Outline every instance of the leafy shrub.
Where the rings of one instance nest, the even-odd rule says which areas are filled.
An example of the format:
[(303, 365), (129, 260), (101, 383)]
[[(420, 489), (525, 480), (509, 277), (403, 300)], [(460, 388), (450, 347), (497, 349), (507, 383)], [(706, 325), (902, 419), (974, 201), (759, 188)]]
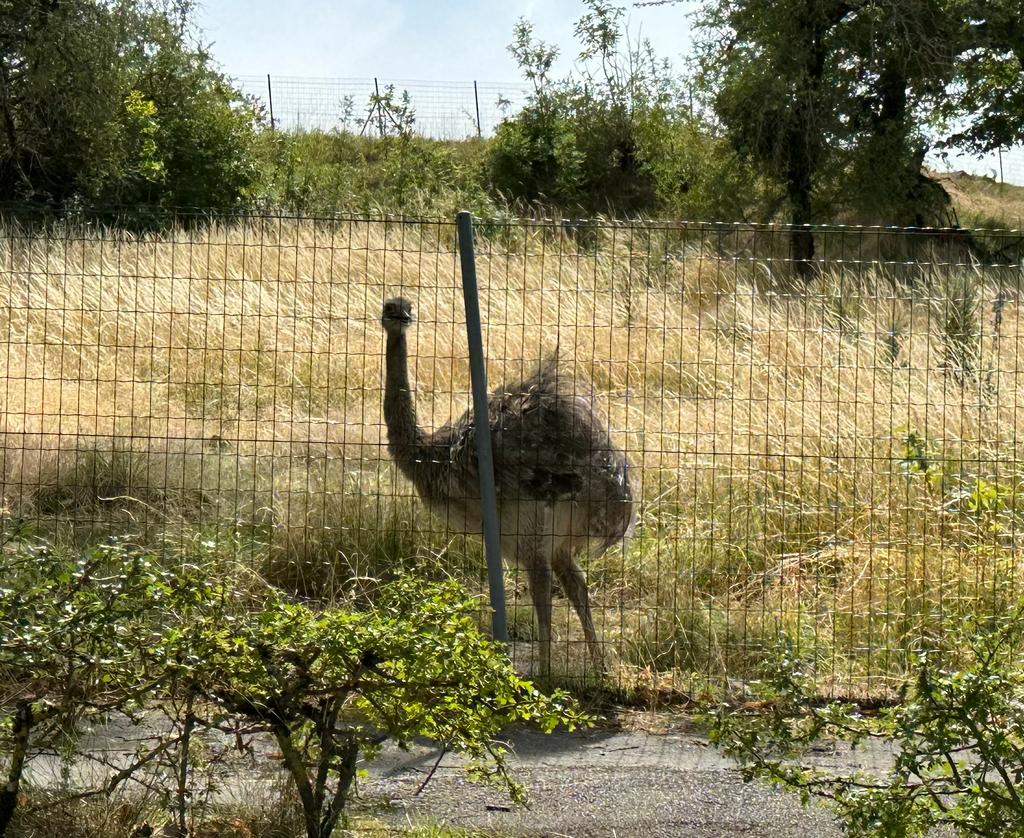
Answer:
[[(723, 708), (712, 724), (713, 741), (740, 762), (746, 778), (759, 778), (799, 793), (805, 803), (814, 796), (829, 801), (850, 836), (920, 836), (943, 824), (967, 835), (1024, 836), (1024, 802), (1019, 789), (1024, 770), (1024, 664), (1020, 652), (1024, 634), (1024, 599), (1007, 615), (950, 626), (951, 646), (963, 654), (920, 651), (913, 681), (906, 687), (899, 704), (871, 716), (851, 704), (835, 703), (820, 706), (802, 661), (785, 645), (765, 672), (765, 680), (754, 685), (756, 701), (738, 710)], [(810, 765), (802, 759), (828, 737), (856, 745), (875, 738), (893, 745), (894, 757), (888, 770), (843, 774)]]
[(385, 738), (405, 742), (422, 735), (470, 757), (473, 776), (501, 780), (518, 800), (523, 791), (509, 776), (502, 747), (493, 740), (502, 728), (515, 721), (532, 721), (551, 731), (558, 723), (576, 724), (583, 720), (564, 693), (546, 697), (517, 676), (500, 651), (476, 629), (477, 606), (453, 583), (435, 585), (407, 579), (383, 587), (372, 610), (360, 612), (338, 607), (319, 611), (270, 592), (260, 607), (227, 617), (214, 608), (187, 623), (168, 638), (184, 689), (219, 705), (227, 713), (261, 727), (275, 738), (301, 801), (308, 838), (326, 838), (338, 823), (355, 776), (357, 756), (372, 757)]
[(213, 730), (268, 734), (275, 739), (302, 808), (308, 838), (327, 838), (339, 823), (355, 776), (357, 757), (372, 758), (384, 740), (428, 736), (445, 748), (469, 755), (471, 774), (503, 783), (516, 800), (524, 793), (508, 772), (503, 747), (493, 739), (509, 723), (528, 720), (550, 730), (560, 723), (575, 725), (586, 720), (565, 694), (543, 695), (516, 674), (506, 656), (476, 628), (477, 605), (454, 582), (437, 585), (407, 578), (382, 586), (369, 610), (342, 605), (316, 609), (265, 586), (242, 568), (219, 566), (215, 543), (197, 545), (197, 554), (174, 569), (162, 568), (152, 555), (119, 541), (91, 548), (78, 555), (60, 554), (17, 528), (11, 528), (0, 557), (0, 728), (6, 751), (6, 783), (0, 791), (0, 836), (4, 835), (16, 812), (25, 764), (40, 747), (57, 747), (73, 761), (83, 723), (117, 713), (132, 715), (155, 706), (168, 716), (170, 727), (160, 724), (133, 759), (112, 769), (100, 787), (75, 797), (110, 793), (141, 772), (161, 772), (157, 785), (177, 790), (167, 807), (174, 812), (178, 828), (186, 831), (198, 735)]
[[(490, 153), (489, 174), (493, 189), (510, 198), (529, 201), (539, 200), (571, 211), (606, 212), (613, 209), (631, 214), (654, 206), (654, 178), (640, 146), (640, 123), (649, 120), (665, 120), (672, 105), (673, 88), (667, 70), (656, 62), (648, 44), (627, 45), (627, 55), (620, 55), (622, 10), (600, 0), (593, 0), (577, 25), (584, 71), (583, 77), (553, 81), (547, 77), (557, 55), (557, 49), (534, 39), (532, 27), (525, 19), (517, 24), (510, 49), (526, 77), (534, 83), (534, 92), (524, 110), (500, 124)], [(599, 76), (587, 70), (589, 60), (597, 59), (602, 69)]]
[(558, 49), (535, 39), (529, 22), (518, 22), (510, 50), (535, 90), (524, 108), (500, 124), (488, 154), (489, 187), (509, 200), (551, 205), (571, 213), (636, 214), (658, 212), (701, 218), (744, 218), (761, 188), (749, 167), (738, 164), (735, 154), (691, 113), (667, 63), (658, 61), (647, 41), (631, 42), (622, 22), (623, 10), (604, 0), (589, 0), (587, 13), (576, 23), (576, 35), (580, 45), (579, 75), (553, 81), (549, 76)]
[(260, 200), (272, 206), (298, 213), (325, 214), (341, 210), (360, 212), (399, 212), (416, 215), (449, 215), (466, 207), (485, 217), (493, 212), (492, 204), (483, 187), (480, 160), (485, 147), (484, 141), (474, 140), (458, 142), (439, 141), (412, 134), (402, 137), (365, 137), (341, 131), (317, 132), (263, 132), (257, 140), (257, 155), (261, 162)]
[(160, 7), (138, 0), (107, 3), (96, 0), (71, 0), (57, 4), (33, 0), (0, 11), (0, 31), (6, 38), (2, 62), (6, 92), (0, 103), (0, 199), (26, 201), (60, 210), (73, 206), (156, 204), (167, 206), (231, 207), (246, 199), (258, 173), (252, 151), (258, 114), (213, 66), (206, 52), (195, 45), (188, 26), (192, 5), (184, 0)]
[(0, 835), (4, 835), (17, 807), (24, 766), (31, 753), (42, 746), (72, 747), (83, 723), (115, 711), (130, 712), (150, 697), (155, 678), (144, 650), (158, 644), (162, 635), (157, 606), (171, 591), (169, 576), (157, 568), (151, 558), (143, 555), (128, 556), (117, 543), (97, 546), (74, 558), (52, 552), (44, 542), (27, 538), (15, 530), (6, 536), (0, 558), (0, 722), (6, 733), (6, 783), (0, 791)]

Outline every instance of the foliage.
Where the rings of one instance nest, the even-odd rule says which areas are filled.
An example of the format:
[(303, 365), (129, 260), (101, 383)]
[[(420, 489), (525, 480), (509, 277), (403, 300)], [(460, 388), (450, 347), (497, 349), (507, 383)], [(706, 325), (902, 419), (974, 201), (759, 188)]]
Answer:
[(933, 121), (945, 132), (938, 146), (944, 148), (960, 148), (979, 153), (1015, 145), (1024, 141), (1024, 25), (1021, 21), (1021, 6), (1014, 0), (948, 0), (944, 5), (956, 27), (952, 44), (955, 57), (952, 82), (936, 100)]
[(453, 583), (434, 585), (407, 578), (380, 587), (372, 607), (358, 611), (353, 604), (317, 609), (260, 584), (251, 574), (218, 566), (216, 543), (202, 542), (191, 560), (173, 569), (161, 568), (151, 554), (120, 541), (90, 548), (78, 555), (60, 553), (14, 528), (0, 556), (0, 719), (9, 749), (6, 786), (0, 792), (0, 835), (4, 834), (16, 810), (26, 760), (42, 747), (57, 747), (72, 760), (82, 723), (117, 712), (135, 718), (156, 704), (172, 723), (125, 764), (115, 766), (99, 788), (77, 793), (78, 798), (110, 793), (140, 771), (165, 769), (163, 785), (178, 784), (168, 804), (185, 830), (199, 733), (210, 730), (274, 736), (300, 800), (308, 836), (327, 838), (340, 820), (356, 774), (357, 757), (372, 758), (386, 738), (405, 742), (420, 735), (469, 756), (472, 775), (502, 782), (517, 801), (524, 793), (508, 772), (503, 747), (493, 740), (508, 723), (528, 721), (550, 730), (560, 723), (575, 725), (587, 720), (563, 692), (546, 696), (518, 677), (502, 651), (479, 633), (475, 619), (479, 607)]
[(975, 0), (817, 1), (798, 0), (769, 4), (748, 0), (711, 0), (702, 7), (698, 61), (703, 98), (717, 116), (738, 153), (785, 187), (793, 223), (804, 224), (834, 217), (836, 207), (852, 210), (854, 220), (917, 225), (947, 222), (948, 198), (940, 187), (922, 174), (922, 163), (930, 146), (985, 151), (1017, 142), (1024, 136), (1021, 103), (1024, 92), (1024, 31), (1019, 22), (1019, 4), (1011, 2), (982, 3)]
[[(705, 104), (715, 113), (736, 153), (783, 188), (792, 224), (805, 225), (833, 218), (840, 207), (855, 220), (892, 223), (936, 223), (949, 200), (920, 173), (927, 145), (919, 116), (924, 101), (940, 92), (947, 72), (942, 49), (920, 49), (919, 44), (938, 45), (945, 37), (944, 19), (929, 0), (906, 0), (898, 3), (789, 0), (771, 4), (745, 0), (714, 0), (704, 5), (700, 17), (702, 38), (698, 48), (699, 82)], [(813, 233), (798, 226), (791, 232), (791, 249), (798, 271), (809, 277), (815, 254)]]
[(798, 0), (767, 4), (753, 0), (707, 0), (700, 13), (702, 35), (696, 56), (703, 103), (715, 114), (737, 154), (784, 189), (791, 231), (791, 254), (799, 274), (810, 277), (815, 259), (814, 234), (801, 225), (837, 220), (919, 226), (955, 226), (950, 197), (940, 183), (923, 172), (924, 158), (933, 146), (983, 151), (1019, 141), (1024, 134), (1020, 105), (1024, 89), (1024, 33), (1019, 24), (1019, 3), (980, 3), (973, 0), (879, 0), (810, 2)]
[(657, 60), (648, 41), (631, 42), (623, 23), (623, 10), (604, 0), (588, 0), (586, 13), (577, 21), (575, 32), (580, 49), (576, 73), (559, 80), (549, 77), (558, 49), (535, 38), (531, 24), (523, 19), (516, 26), (510, 51), (535, 89), (526, 106), (499, 126), (487, 158), (490, 187), (509, 200), (552, 205), (570, 213), (616, 213), (629, 215), (659, 211), (680, 212), (691, 217), (721, 217), (742, 212), (736, 197), (750, 201), (754, 179), (687, 111), (681, 91), (666, 62)]
[(410, 133), (401, 137), (361, 136), (343, 131), (331, 132), (262, 132), (255, 147), (262, 171), (258, 189), (261, 200), (277, 208), (299, 213), (326, 214), (340, 210), (374, 213), (400, 212), (405, 214), (449, 216), (466, 207), (484, 218), (494, 213), (494, 205), (485, 192), (480, 174), (485, 142), (477, 140), (454, 142), (433, 140)]
[(0, 719), (8, 748), (6, 785), (0, 792), (0, 835), (4, 834), (15, 810), (25, 763), (31, 752), (43, 746), (72, 747), (82, 723), (114, 711), (130, 713), (150, 696), (158, 679), (142, 651), (160, 642), (161, 625), (151, 617), (156, 607), (171, 594), (170, 578), (146, 554), (129, 555), (117, 542), (95, 546), (76, 558), (51, 551), (44, 542), (31, 539), (15, 529), (7, 532), (0, 557), (0, 681)]
[[(722, 709), (711, 725), (714, 742), (740, 762), (745, 776), (764, 780), (799, 793), (805, 803), (814, 796), (829, 800), (850, 836), (919, 836), (945, 824), (964, 834), (1024, 836), (1024, 803), (1019, 790), (1024, 771), (1024, 669), (1019, 652), (1024, 635), (1024, 604), (1022, 600), (1009, 614), (950, 626), (951, 649), (963, 649), (962, 656), (925, 650), (918, 653), (915, 676), (897, 705), (871, 715), (850, 704), (833, 703), (819, 707), (809, 672), (790, 644), (784, 644), (765, 672), (764, 680), (753, 685), (757, 701), (737, 710)], [(803, 758), (825, 738), (835, 738), (857, 746), (873, 739), (891, 745), (895, 752), (889, 769), (840, 774), (813, 765)]]
[(0, 196), (60, 209), (73, 205), (148, 204), (199, 207), (232, 207), (247, 197), (257, 173), (252, 152), (257, 114), (212, 65), (210, 58), (190, 34), (191, 3), (183, 0), (162, 7), (142, 0), (71, 0), (57, 4), (34, 0), (0, 8)]
[(167, 642), (184, 689), (221, 706), (227, 713), (263, 727), (274, 736), (301, 800), (308, 838), (330, 836), (341, 815), (355, 776), (357, 756), (372, 757), (381, 742), (391, 737), (402, 743), (420, 735), (431, 738), (446, 748), (469, 755), (474, 776), (501, 780), (518, 800), (523, 791), (509, 776), (502, 747), (493, 739), (505, 725), (530, 720), (550, 730), (560, 723), (575, 725), (585, 720), (561, 692), (547, 698), (518, 676), (497, 648), (479, 633), (473, 616), (479, 607), (452, 583), (435, 586), (413, 580), (402, 580), (382, 587), (372, 610), (360, 612), (339, 607), (318, 611), (269, 591), (260, 608), (231, 614), (212, 609), (195, 617), (170, 634)]

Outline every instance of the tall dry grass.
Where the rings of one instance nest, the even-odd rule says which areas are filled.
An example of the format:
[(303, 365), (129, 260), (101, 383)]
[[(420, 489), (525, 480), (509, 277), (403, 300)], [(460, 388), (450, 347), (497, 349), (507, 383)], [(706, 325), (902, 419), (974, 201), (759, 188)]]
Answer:
[[(796, 637), (839, 688), (874, 689), (900, 673), (914, 644), (941, 638), (941, 618), (1000, 608), (1019, 591), (1020, 451), (1024, 428), (1020, 310), (1005, 267), (998, 275), (978, 266), (926, 265), (912, 282), (860, 264), (830, 268), (809, 288), (780, 293), (775, 261), (734, 256), (609, 226), (581, 243), (551, 228), (512, 228), (481, 241), (478, 257), (490, 381), (495, 385), (554, 353), (585, 382), (629, 457), (642, 493), (641, 527), (630, 546), (590, 562), (589, 572), (604, 636), (632, 671), (684, 673), (687, 684), (715, 674), (747, 672), (776, 630)], [(311, 592), (388, 571), (417, 556), (479, 579), (479, 547), (430, 520), (388, 462), (381, 412), (383, 339), (378, 320), (382, 300), (402, 293), (416, 304), (410, 364), (422, 421), (431, 428), (468, 408), (468, 367), (453, 227), (447, 224), (261, 219), (137, 237), (100, 229), (58, 228), (35, 234), (11, 226), (0, 232), (3, 508), (6, 519), (32, 523), (53, 538), (82, 541), (117, 532), (180, 552), (199, 538), (251, 556), (280, 579)], [(531, 635), (529, 609), (516, 607), (512, 624), (520, 639)], [(563, 639), (577, 640), (565, 608), (559, 618)]]

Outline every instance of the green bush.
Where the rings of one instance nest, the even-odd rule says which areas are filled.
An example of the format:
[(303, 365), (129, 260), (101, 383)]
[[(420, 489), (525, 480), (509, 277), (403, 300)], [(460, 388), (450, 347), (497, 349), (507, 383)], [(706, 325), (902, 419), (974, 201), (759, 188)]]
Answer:
[(493, 204), (484, 189), (480, 161), (486, 145), (482, 140), (450, 142), (421, 137), (409, 132), (402, 136), (361, 136), (344, 131), (326, 132), (266, 132), (259, 135), (256, 152), (261, 162), (260, 200), (270, 206), (301, 214), (325, 214), (341, 210), (357, 212), (449, 216), (466, 207), (483, 217), (493, 213)]
[[(620, 53), (622, 10), (600, 0), (591, 0), (576, 29), (581, 47), (582, 76), (553, 81), (548, 76), (558, 50), (535, 39), (531, 25), (523, 19), (517, 24), (510, 50), (527, 79), (534, 83), (534, 92), (526, 106), (499, 126), (489, 155), (488, 172), (491, 187), (510, 200), (546, 203), (571, 212), (596, 213), (617, 211), (633, 215), (655, 207), (655, 181), (650, 164), (655, 149), (642, 146), (643, 125), (652, 123), (664, 130), (673, 116), (675, 90), (666, 68), (656, 62), (648, 44), (627, 45), (626, 55)], [(588, 70), (592, 59), (600, 64), (600, 72)], [(647, 139), (659, 132), (647, 130)]]
[(208, 609), (169, 634), (165, 648), (181, 689), (215, 705), (249, 725), (273, 735), (303, 807), (307, 838), (328, 838), (341, 817), (355, 776), (357, 757), (372, 758), (384, 740), (410, 741), (413, 737), (428, 737), (443, 747), (469, 756), (471, 776), (502, 782), (516, 800), (524, 794), (508, 773), (503, 746), (493, 740), (507, 724), (524, 721), (536, 723), (549, 731), (562, 722), (570, 726), (585, 721), (564, 692), (545, 697), (528, 682), (521, 680), (500, 650), (480, 633), (475, 622), (479, 607), (454, 583), (434, 584), (407, 578), (381, 587), (371, 610), (361, 611), (338, 607), (317, 610), (270, 591), (258, 608), (227, 615), (216, 608)]
[(60, 4), (31, 0), (0, 9), (0, 33), (5, 92), (0, 102), (0, 200), (27, 201), (56, 211), (78, 206), (151, 205), (217, 208), (236, 206), (248, 198), (258, 173), (252, 151), (258, 114), (213, 66), (207, 53), (195, 44), (188, 22), (192, 4), (182, 0), (160, 8), (140, 0), (69, 0)]
[(416, 135), (416, 113), (408, 92), (397, 94), (391, 85), (370, 97), (370, 106), (380, 118), (374, 122), (379, 135), (365, 136), (353, 134), (353, 101), (346, 100), (340, 121), (342, 131), (263, 132), (259, 144), (262, 166), (261, 199), (270, 205), (300, 213), (324, 214), (340, 210), (428, 215), (452, 215), (460, 209), (469, 209), (486, 216), (491, 208), (480, 181), (480, 154), (483, 144), (480, 140), (449, 142)]
[[(906, 838), (925, 835), (943, 825), (961, 834), (985, 836), (1024, 836), (1024, 798), (1020, 792), (1024, 768), (1024, 661), (1020, 652), (1024, 634), (1024, 599), (1006, 615), (952, 625), (945, 639), (948, 651), (919, 651), (915, 674), (896, 705), (873, 714), (846, 703), (820, 704), (804, 662), (786, 645), (766, 667), (764, 680), (753, 685), (755, 699), (738, 709), (724, 707), (712, 722), (712, 740), (740, 762), (745, 777), (761, 779), (798, 793), (804, 802), (817, 797), (830, 803), (848, 835), (864, 838)], [(846, 773), (820, 767), (805, 758), (827, 739), (843, 740), (855, 747), (871, 739), (889, 744), (893, 756), (889, 767)]]
[(60, 789), (36, 789), (37, 794), (69, 807), (89, 796), (111, 794), (132, 777), (169, 789), (163, 809), (183, 833), (196, 815), (196, 754), (207, 733), (215, 730), (267, 734), (275, 739), (298, 797), (308, 838), (329, 838), (341, 818), (356, 774), (357, 757), (372, 758), (383, 741), (429, 737), (444, 748), (468, 755), (471, 775), (500, 782), (518, 800), (523, 792), (509, 773), (497, 734), (511, 722), (533, 722), (546, 730), (587, 721), (564, 692), (546, 696), (518, 676), (506, 656), (476, 628), (479, 605), (454, 584), (402, 579), (379, 587), (368, 609), (349, 603), (318, 607), (293, 600), (241, 567), (225, 565), (213, 540), (197, 544), (194, 555), (176, 557), (174, 568), (126, 542), (112, 542), (77, 553), (58, 553), (23, 529), (8, 525), (0, 554), (0, 739), (4, 754), (5, 783), (0, 790), (0, 837), (15, 819), (27, 760), (42, 747), (56, 748), (70, 764), (76, 759), (82, 725), (116, 712), (134, 717), (158, 707), (170, 724), (155, 724), (132, 761), (114, 766), (99, 787), (62, 798)]
[(748, 218), (764, 189), (749, 167), (739, 164), (735, 153), (693, 114), (668, 66), (656, 59), (648, 42), (631, 43), (622, 23), (623, 10), (601, 0), (589, 0), (587, 13), (576, 23), (576, 34), (581, 48), (578, 75), (559, 80), (548, 78), (558, 50), (535, 39), (529, 22), (518, 22), (510, 50), (535, 90), (524, 108), (501, 123), (487, 155), (487, 175), (490, 189), (512, 202), (549, 205), (571, 214), (664, 214), (701, 219)]
[(117, 711), (128, 713), (144, 704), (160, 680), (144, 650), (159, 645), (162, 633), (158, 604), (170, 598), (172, 581), (147, 555), (129, 555), (116, 543), (96, 546), (75, 557), (53, 552), (45, 542), (27, 537), (16, 529), (5, 534), (0, 553), (0, 719), (6, 777), (0, 793), (0, 836), (5, 834), (17, 808), (23, 772), (28, 758), (42, 747), (57, 748), (60, 753), (72, 748), (84, 723)]

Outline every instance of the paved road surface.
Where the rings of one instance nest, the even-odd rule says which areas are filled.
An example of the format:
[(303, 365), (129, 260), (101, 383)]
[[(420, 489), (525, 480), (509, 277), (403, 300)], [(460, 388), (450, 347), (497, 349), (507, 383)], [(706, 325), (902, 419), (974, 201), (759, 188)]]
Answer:
[[(369, 767), (369, 777), (361, 784), (359, 807), (371, 809), (375, 816), (399, 823), (423, 819), (468, 827), (488, 827), (503, 835), (528, 836), (683, 838), (770, 837), (829, 838), (841, 834), (824, 808), (802, 808), (795, 796), (743, 781), (734, 767), (682, 721), (667, 724), (664, 717), (652, 717), (660, 731), (611, 728), (547, 735), (523, 730), (512, 736), (514, 773), (529, 787), (530, 808), (514, 808), (499, 789), (466, 782), (458, 759), (447, 754), (421, 793), (416, 793), (436, 763), (439, 751), (425, 743), (406, 752), (390, 746)], [(272, 742), (266, 741), (220, 782), (220, 798), (246, 799), (282, 777)], [(131, 754), (136, 742), (162, 725), (153, 719), (140, 728), (116, 721), (90, 735), (83, 744), (96, 755)], [(820, 753), (818, 762), (867, 767), (885, 760), (884, 752)], [(34, 759), (29, 772), (36, 783), (58, 783), (60, 766), (53, 757)], [(76, 770), (75, 783), (92, 785), (102, 778), (94, 763), (86, 760)]]
[[(824, 808), (802, 808), (796, 796), (744, 782), (734, 767), (696, 734), (679, 731), (655, 734), (604, 730), (546, 736), (526, 731), (513, 737), (515, 774), (529, 787), (530, 808), (512, 808), (500, 791), (467, 783), (462, 777), (457, 759), (447, 756), (421, 795), (415, 793), (437, 760), (438, 751), (420, 747), (410, 754), (390, 752), (382, 756), (362, 790), (363, 796), (391, 801), (391, 809), (384, 817), (397, 821), (424, 819), (468, 827), (487, 827), (516, 836), (536, 836), (682, 838), (689, 836), (715, 836), (827, 838), (841, 834)], [(821, 756), (821, 761), (868, 766), (872, 756), (848, 753)]]

